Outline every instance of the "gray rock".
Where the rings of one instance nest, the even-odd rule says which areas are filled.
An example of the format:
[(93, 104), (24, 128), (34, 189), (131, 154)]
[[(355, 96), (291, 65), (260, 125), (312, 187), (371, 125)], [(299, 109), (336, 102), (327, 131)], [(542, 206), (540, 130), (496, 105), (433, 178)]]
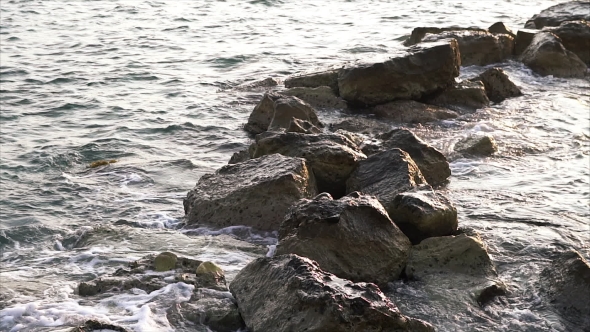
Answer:
[(319, 332), (324, 331), (377, 332), (394, 332), (410, 331), (415, 332), (434, 331), (432, 326), (422, 321), (403, 316), (396, 307), (373, 283), (353, 283), (322, 271), (316, 263), (306, 258), (295, 255), (285, 255), (277, 257), (257, 259), (241, 270), (229, 287), (237, 300), (240, 312), (250, 331), (271, 331), (276, 332), (299, 331)]
[(420, 46), (414, 46), (408, 49), (408, 55), (392, 58), (385, 62), (342, 70), (338, 78), (340, 96), (350, 103), (363, 106), (370, 105), (376, 105), (399, 99), (419, 99), (426, 95), (450, 86), (454, 83), (454, 78), (459, 75), (460, 57), (456, 40), (448, 40), (435, 43), (425, 43)]
[(422, 174), (428, 183), (432, 185), (439, 185), (444, 183), (451, 174), (450, 168), (447, 160), (442, 153), (416, 136), (410, 131), (406, 129), (395, 129), (377, 137), (383, 140), (382, 145), (384, 149), (389, 149), (398, 148), (408, 153), (419, 168)]
[(337, 197), (344, 196), (346, 180), (359, 161), (367, 158), (356, 145), (345, 136), (333, 133), (313, 134), (290, 133), (270, 134), (257, 137), (253, 150), (252, 158), (277, 153), (287, 156), (305, 158), (308, 164), (313, 171), (320, 192), (328, 192)]
[(268, 127), (268, 130), (279, 130), (288, 128), (292, 118), (300, 119), (311, 122), (314, 125), (318, 127), (323, 127), (317, 116), (316, 111), (307, 103), (296, 97), (282, 97), (274, 101), (274, 112), (273, 117)]
[(490, 100), (497, 103), (509, 98), (520, 96), (522, 95), (521, 89), (513, 83), (502, 69), (498, 68), (491, 68), (471, 80), (476, 81), (481, 81), (484, 85), (486, 94)]
[(461, 28), (463, 27), (447, 27), (443, 28), (435, 27), (418, 27), (413, 29), (411, 35), (404, 43), (404, 45), (409, 46), (414, 45), (420, 43), (424, 39), (427, 34), (439, 34), (444, 32), (453, 31), (467, 31), (484, 32), (488, 32), (488, 30), (475, 27)]
[(367, 194), (376, 196), (379, 201), (385, 208), (388, 212), (392, 207), (394, 199), (398, 194), (406, 191), (415, 189), (427, 183), (422, 175), (418, 167), (407, 153), (399, 149), (392, 149), (375, 154), (360, 162), (346, 183), (346, 189), (348, 193), (359, 191)]
[(458, 225), (457, 214), (457, 210), (447, 197), (440, 193), (432, 191), (419, 191), (417, 192), (407, 192), (398, 194), (394, 199), (388, 212), (391, 218), (402, 231), (406, 234), (413, 244), (418, 244), (423, 240), (430, 237), (437, 237), (451, 235), (456, 233)]
[(276, 154), (250, 160), (237, 164), (224, 166), (213, 174), (206, 174), (201, 177), (193, 190), (189, 192), (183, 202), (188, 224), (200, 223), (224, 227), (235, 225), (242, 225), (251, 226), (260, 230), (277, 230), (285, 214), (290, 206), (301, 198), (312, 197), (317, 194), (315, 180), (305, 161), (300, 158), (292, 158)]
[(320, 133), (323, 131), (322, 130), (312, 124), (311, 122), (295, 118), (292, 118), (290, 123), (286, 131), (287, 132), (294, 132), (308, 134), (315, 134)]
[(488, 29), (489, 32), (495, 34), (505, 34), (509, 35), (513, 37), (516, 37), (515, 33), (502, 22), (497, 22), (490, 26)]
[(487, 32), (462, 30), (464, 31), (448, 31), (437, 34), (427, 35), (422, 42), (432, 42), (441, 40), (456, 39), (459, 47), (462, 66), (466, 66), (477, 65), (482, 66), (503, 61), (512, 56), (514, 49), (514, 38), (506, 34), (494, 34)]
[(515, 39), (515, 48), (514, 53), (516, 56), (520, 56), (526, 49), (530, 44), (532, 41), (534, 37), (539, 32), (538, 30), (528, 29), (520, 29), (519, 31), (518, 29)]
[(290, 96), (298, 97), (314, 107), (323, 108), (330, 108), (343, 109), (347, 108), (347, 104), (345, 100), (336, 95), (331, 87), (327, 86), (320, 86), (315, 88), (303, 87), (294, 87), (286, 90), (280, 91), (280, 94)]
[(567, 21), (556, 27), (546, 27), (542, 30), (551, 32), (560, 38), (562, 43), (566, 49), (574, 53), (584, 62), (588, 65), (590, 65), (590, 23), (586, 21)]
[[(563, 22), (567, 21), (582, 20), (590, 21), (590, 2), (586, 1), (571, 1), (558, 4), (550, 7), (533, 16), (533, 18), (527, 22), (531, 28), (541, 29), (546, 26), (558, 26)], [(534, 26), (528, 23), (532, 21)]]
[(486, 92), (484, 84), (480, 81), (464, 81), (446, 89), (432, 97), (426, 100), (427, 103), (441, 107), (446, 107), (462, 114), (467, 113), (472, 113), (478, 109), (488, 106), (490, 102)]
[(424, 123), (454, 118), (455, 118), (459, 115), (455, 112), (446, 108), (417, 102), (412, 100), (399, 100), (376, 106), (371, 111), (371, 112), (381, 118), (391, 119), (396, 122), (403, 123)]
[(496, 152), (497, 152), (498, 148), (495, 139), (491, 135), (487, 134), (481, 135), (471, 135), (464, 138), (455, 144), (455, 151), (459, 153), (467, 155), (484, 156), (488, 156)]
[(522, 62), (536, 72), (544, 76), (551, 75), (558, 77), (584, 77), (588, 67), (580, 60), (578, 56), (564, 47), (557, 36), (549, 32), (543, 32), (535, 35), (531, 43), (523, 53), (520, 58)]
[(228, 163), (229, 164), (236, 164), (250, 159), (248, 149), (246, 149), (233, 153)]
[(323, 270), (334, 274), (339, 277), (357, 282), (371, 282), (381, 285), (398, 278), (404, 268), (411, 245), (409, 240), (391, 220), (383, 207), (375, 197), (355, 192), (334, 201), (329, 194), (323, 193), (312, 199), (304, 199), (292, 207), (280, 227), (276, 255), (295, 254), (315, 260)]
[(338, 89), (338, 82), (337, 82), (340, 69), (334, 69), (321, 72), (311, 73), (301, 75), (297, 76), (293, 76), (286, 79), (284, 83), (286, 88), (300, 87), (315, 88), (323, 86), (327, 86), (331, 88), (333, 92), (337, 95), (339, 94)]

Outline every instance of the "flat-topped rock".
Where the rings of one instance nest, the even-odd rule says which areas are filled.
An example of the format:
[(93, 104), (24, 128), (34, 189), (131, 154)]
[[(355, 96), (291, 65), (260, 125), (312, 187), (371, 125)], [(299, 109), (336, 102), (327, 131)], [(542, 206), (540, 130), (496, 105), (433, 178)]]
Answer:
[(587, 71), (587, 67), (583, 61), (574, 53), (565, 48), (558, 37), (549, 32), (543, 32), (535, 35), (530, 44), (520, 57), (521, 61), (530, 68), (537, 73), (544, 76), (551, 75), (558, 77), (576, 77), (580, 78), (585, 76)]
[(464, 138), (455, 144), (454, 150), (459, 153), (464, 155), (481, 156), (488, 156), (498, 151), (498, 147), (494, 137), (488, 134), (480, 134), (478, 135), (471, 135)]
[(458, 117), (457, 113), (447, 108), (434, 105), (430, 105), (411, 100), (399, 100), (376, 106), (369, 111), (380, 118), (390, 119), (396, 122), (403, 123), (425, 123), (449, 119)]
[(426, 100), (427, 103), (446, 108), (451, 109), (461, 114), (472, 113), (479, 109), (483, 108), (489, 105), (490, 101), (487, 95), (483, 82), (474, 80), (470, 80), (457, 83), (451, 87), (446, 89), (430, 98)]
[(539, 33), (539, 30), (529, 29), (519, 29), (517, 32), (515, 39), (515, 48), (514, 53), (516, 56), (520, 56), (526, 49), (530, 44), (536, 34)]
[(548, 26), (558, 26), (563, 22), (567, 21), (582, 20), (590, 21), (590, 1), (571, 1), (558, 4), (550, 7), (533, 16), (530, 21), (532, 25), (527, 22), (531, 27), (538, 29)]
[(280, 94), (300, 98), (314, 107), (320, 108), (347, 109), (347, 102), (334, 93), (333, 88), (326, 86), (320, 86), (315, 88), (305, 87), (295, 87), (285, 90), (279, 92)]
[(418, 27), (413, 29), (411, 35), (404, 43), (405, 46), (411, 46), (420, 43), (424, 39), (427, 34), (439, 34), (444, 32), (453, 31), (469, 31), (484, 32), (488, 32), (488, 30), (480, 28), (474, 27)]
[(311, 88), (317, 88), (323, 86), (327, 86), (331, 88), (335, 95), (339, 95), (338, 86), (338, 76), (341, 69), (334, 69), (321, 72), (309, 73), (288, 77), (290, 78), (285, 79), (284, 84), (286, 88), (302, 87)]

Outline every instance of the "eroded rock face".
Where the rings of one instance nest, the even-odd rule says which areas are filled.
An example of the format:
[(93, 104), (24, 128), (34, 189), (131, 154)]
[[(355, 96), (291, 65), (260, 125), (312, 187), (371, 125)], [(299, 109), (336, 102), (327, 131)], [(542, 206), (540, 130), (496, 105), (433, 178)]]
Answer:
[(389, 149), (398, 148), (408, 153), (419, 168), (422, 174), (428, 183), (432, 185), (439, 185), (444, 183), (451, 174), (449, 164), (445, 156), (439, 151), (426, 143), (416, 136), (410, 131), (406, 129), (395, 129), (387, 133), (383, 134), (378, 137), (383, 140), (382, 148)]
[(109, 323), (96, 320), (88, 320), (82, 325), (75, 327), (68, 332), (84, 332), (105, 331), (127, 332), (131, 331), (120, 326)]
[(558, 37), (551, 33), (547, 32), (543, 32), (535, 35), (531, 43), (523, 53), (520, 58), (522, 62), (536, 72), (544, 76), (551, 75), (558, 77), (584, 77), (588, 67), (581, 61), (577, 55), (572, 52), (567, 50), (561, 43)]
[(284, 95), (297, 97), (315, 107), (320, 108), (329, 108), (344, 109), (348, 106), (344, 100), (334, 93), (333, 88), (326, 86), (320, 86), (315, 88), (303, 87), (294, 87), (280, 92), (280, 94)]
[(404, 45), (409, 46), (417, 44), (421, 42), (427, 34), (439, 34), (444, 32), (453, 31), (467, 31), (484, 32), (488, 32), (486, 29), (476, 28), (447, 27), (443, 28), (435, 27), (418, 27), (413, 29), (410, 38), (404, 42)]
[(439, 107), (418, 102), (411, 100), (399, 100), (376, 106), (370, 111), (381, 118), (391, 119), (396, 122), (405, 123), (424, 123), (448, 119), (455, 118), (459, 115), (451, 110), (444, 107)]
[(267, 130), (274, 116), (274, 102), (282, 97), (281, 95), (271, 92), (267, 92), (256, 106), (250, 115), (248, 121), (243, 129), (251, 133), (256, 134), (261, 133)]
[(528, 29), (520, 29), (519, 31), (518, 29), (515, 39), (515, 47), (514, 54), (518, 56), (522, 54), (530, 44), (534, 37), (539, 32), (538, 30)]
[(489, 32), (495, 34), (506, 34), (511, 36), (514, 37), (516, 36), (515, 33), (502, 22), (497, 22), (490, 26), (488, 29)]
[(456, 233), (458, 225), (457, 214), (457, 210), (447, 197), (440, 193), (432, 191), (419, 191), (417, 192), (408, 192), (398, 194), (394, 199), (389, 210), (389, 214), (396, 224), (408, 237), (413, 244), (418, 244), (423, 240), (430, 237), (437, 237), (451, 235)]
[(546, 26), (558, 26), (563, 22), (567, 21), (582, 20), (590, 21), (590, 2), (586, 1), (571, 1), (558, 4), (550, 7), (542, 11), (530, 20), (536, 29), (541, 29)]
[(498, 103), (508, 98), (516, 97), (522, 95), (521, 90), (513, 83), (502, 69), (498, 68), (490, 68), (471, 80), (476, 81), (481, 81), (485, 87), (485, 91), (490, 101)]
[(404, 268), (411, 245), (409, 240), (391, 220), (383, 207), (375, 197), (355, 192), (334, 201), (329, 194), (323, 193), (312, 199), (304, 199), (294, 205), (286, 216), (279, 230), (279, 238), (276, 254), (295, 254), (315, 260), (323, 270), (334, 274), (339, 277), (358, 282), (371, 282), (382, 285), (398, 278)]
[(308, 134), (315, 134), (320, 133), (323, 131), (317, 127), (311, 123), (311, 122), (295, 118), (292, 118), (286, 131), (287, 132), (294, 132)]
[(376, 196), (388, 212), (392, 208), (394, 199), (398, 193), (400, 193), (418, 188), (421, 185), (426, 185), (426, 181), (422, 175), (419, 168), (412, 159), (409, 154), (399, 149), (393, 149), (375, 154), (360, 162), (346, 183), (347, 192), (352, 192), (359, 191), (367, 194)]
[(367, 158), (356, 145), (343, 135), (334, 133), (314, 134), (290, 133), (264, 135), (257, 137), (251, 157), (255, 158), (270, 154), (278, 153), (287, 156), (305, 158), (308, 164), (313, 171), (320, 192), (328, 192), (338, 197), (344, 194), (346, 180), (359, 161)]
[(455, 147), (455, 151), (465, 155), (488, 156), (494, 153), (498, 150), (497, 144), (495, 140), (492, 136), (488, 134), (482, 135), (472, 135), (465, 138), (456, 143)]
[(229, 161), (228, 160), (228, 164), (234, 164), (242, 162), (250, 159), (248, 150), (246, 149), (244, 150), (243, 150), (233, 153)]
[(276, 332), (299, 331), (319, 332), (324, 331), (345, 331), (360, 332), (371, 331), (394, 332), (411, 331), (415, 332), (434, 331), (432, 326), (422, 321), (403, 316), (396, 307), (374, 284), (354, 283), (321, 270), (315, 261), (295, 255), (283, 255), (278, 257), (257, 259), (242, 269), (230, 285), (230, 290), (237, 300), (240, 312), (248, 328), (253, 331), (272, 331)]
[(312, 73), (305, 74), (297, 76), (293, 76), (286, 79), (284, 83), (286, 88), (302, 87), (313, 88), (317, 88), (323, 86), (327, 86), (331, 88), (334, 94), (338, 95), (338, 77), (340, 69), (335, 69), (322, 72)]
[(260, 230), (277, 230), (285, 214), (290, 206), (301, 198), (313, 197), (317, 194), (315, 180), (305, 160), (271, 153), (270, 155), (236, 164), (224, 166), (212, 174), (205, 174), (199, 180), (195, 188), (189, 192), (183, 201), (188, 224), (200, 223), (224, 227), (235, 225), (244, 225), (251, 226)]
[(548, 31), (554, 34), (560, 38), (562, 43), (566, 49), (574, 53), (584, 62), (588, 65), (590, 65), (590, 23), (586, 21), (567, 21), (562, 23), (557, 27), (547, 27), (542, 30), (544, 31)]
[(435, 96), (427, 100), (427, 103), (448, 108), (460, 113), (470, 113), (474, 112), (478, 109), (488, 106), (490, 101), (489, 101), (484, 84), (480, 81), (465, 81), (460, 83), (456, 83), (454, 86), (444, 90)]
[(392, 126), (380, 120), (373, 118), (359, 117), (354, 118), (346, 118), (340, 121), (341, 122), (334, 123), (329, 126), (330, 130), (336, 131), (340, 129), (355, 133), (361, 133), (367, 135), (372, 135), (383, 132), (391, 130)]
[(423, 96), (440, 90), (450, 86), (454, 83), (454, 78), (459, 75), (460, 60), (457, 42), (453, 40), (434, 43), (427, 43), (409, 48), (407, 55), (393, 58), (385, 62), (342, 70), (338, 78), (340, 96), (352, 104), (363, 106), (377, 105), (400, 99), (419, 99)]
[(323, 126), (318, 119), (315, 109), (313, 107), (297, 97), (281, 95), (273, 92), (267, 92), (251, 113), (247, 123), (244, 127), (245, 130), (253, 134), (258, 134), (268, 130), (277, 130), (287, 128), (292, 117), (309, 121), (319, 128)]

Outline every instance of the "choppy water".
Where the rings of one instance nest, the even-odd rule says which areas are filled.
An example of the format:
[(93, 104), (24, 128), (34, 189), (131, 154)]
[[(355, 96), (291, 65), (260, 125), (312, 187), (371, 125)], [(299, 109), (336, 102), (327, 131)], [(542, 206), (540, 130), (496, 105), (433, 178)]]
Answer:
[[(261, 0), (245, 1), (10, 1), (0, 4), (0, 153), (0, 207), (2, 256), (0, 330), (44, 330), (74, 324), (91, 315), (131, 327), (137, 331), (169, 330), (169, 323), (156, 313), (168, 303), (184, 300), (191, 289), (177, 283), (155, 294), (123, 295), (97, 302), (86, 301), (73, 293), (78, 282), (109, 273), (129, 261), (165, 249), (196, 258), (214, 260), (227, 270), (229, 279), (245, 264), (275, 242), (274, 234), (258, 234), (246, 228), (182, 230), (183, 213), (182, 199), (201, 176), (225, 164), (232, 153), (246, 147), (250, 139), (241, 129), (262, 91), (242, 91), (229, 88), (265, 77), (285, 78), (291, 74), (361, 61), (379, 60), (399, 50), (403, 39), (417, 26), (488, 26), (500, 20), (513, 28), (521, 27), (527, 18), (558, 1), (547, 0), (525, 1), (297, 1)], [(511, 290), (504, 304), (482, 312), (450, 313), (415, 304), (421, 296), (411, 286), (399, 285), (397, 303), (404, 312), (430, 321), (442, 331), (464, 330), (511, 331), (565, 331), (570, 327), (538, 300), (535, 285), (539, 273), (560, 250), (573, 248), (590, 258), (589, 220), (590, 86), (588, 80), (539, 77), (515, 61), (500, 64), (526, 94), (458, 120), (414, 129), (421, 136), (448, 153), (455, 142), (470, 132), (485, 131), (495, 135), (501, 150), (492, 158), (455, 160), (452, 164), (453, 177), (446, 191), (458, 207), (460, 225), (480, 230), (501, 275)], [(121, 234), (76, 246), (81, 233), (97, 225), (113, 225)], [(263, 246), (259, 249), (237, 246), (225, 235), (230, 234)], [(88, 168), (90, 162), (115, 158), (119, 161), (106, 167)], [(320, 114), (326, 122), (335, 121), (343, 114), (332, 112)], [(462, 69), (465, 78), (482, 71), (480, 66)]]

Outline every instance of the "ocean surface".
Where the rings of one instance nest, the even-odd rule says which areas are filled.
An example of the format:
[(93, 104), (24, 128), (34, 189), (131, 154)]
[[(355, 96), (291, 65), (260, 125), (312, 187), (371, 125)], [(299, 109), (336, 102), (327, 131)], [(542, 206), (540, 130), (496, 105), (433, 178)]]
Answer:
[[(83, 299), (75, 293), (77, 283), (106, 275), (142, 256), (166, 250), (197, 259), (214, 261), (225, 269), (229, 280), (251, 260), (272, 249), (277, 235), (237, 226), (225, 229), (184, 227), (183, 198), (201, 176), (225, 165), (233, 153), (247, 147), (251, 139), (241, 128), (264, 91), (239, 88), (248, 83), (270, 77), (282, 80), (290, 75), (384, 59), (399, 51), (414, 26), (477, 26), (485, 28), (500, 20), (513, 29), (521, 28), (529, 17), (559, 1), (549, 0), (515, 1), (403, 0), (395, 1), (343, 0), (121, 1), (35, 1), (3, 0), (0, 5), (0, 224), (0, 331), (62, 331), (94, 316), (139, 331), (173, 331), (162, 310), (172, 303), (189, 300), (191, 289), (179, 282), (157, 292), (120, 294), (97, 300)], [(499, 145), (499, 152), (488, 158), (452, 160), (452, 177), (444, 192), (454, 201), (459, 213), (459, 225), (479, 231), (509, 292), (501, 304), (465, 312), (421, 305), (421, 290), (398, 281), (390, 294), (403, 313), (431, 322), (441, 331), (568, 331), (572, 329), (538, 294), (539, 273), (562, 251), (574, 249), (590, 259), (590, 81), (539, 76), (516, 61), (498, 63), (525, 94), (455, 120), (411, 128), (419, 136), (449, 155), (456, 141), (473, 132), (492, 133)], [(352, 115), (342, 110), (323, 110), (319, 116), (327, 124)], [(485, 67), (462, 67), (461, 78), (468, 78), (484, 71)], [(113, 159), (118, 162), (90, 169), (92, 161)], [(235, 238), (258, 245), (260, 250), (236, 244)]]

